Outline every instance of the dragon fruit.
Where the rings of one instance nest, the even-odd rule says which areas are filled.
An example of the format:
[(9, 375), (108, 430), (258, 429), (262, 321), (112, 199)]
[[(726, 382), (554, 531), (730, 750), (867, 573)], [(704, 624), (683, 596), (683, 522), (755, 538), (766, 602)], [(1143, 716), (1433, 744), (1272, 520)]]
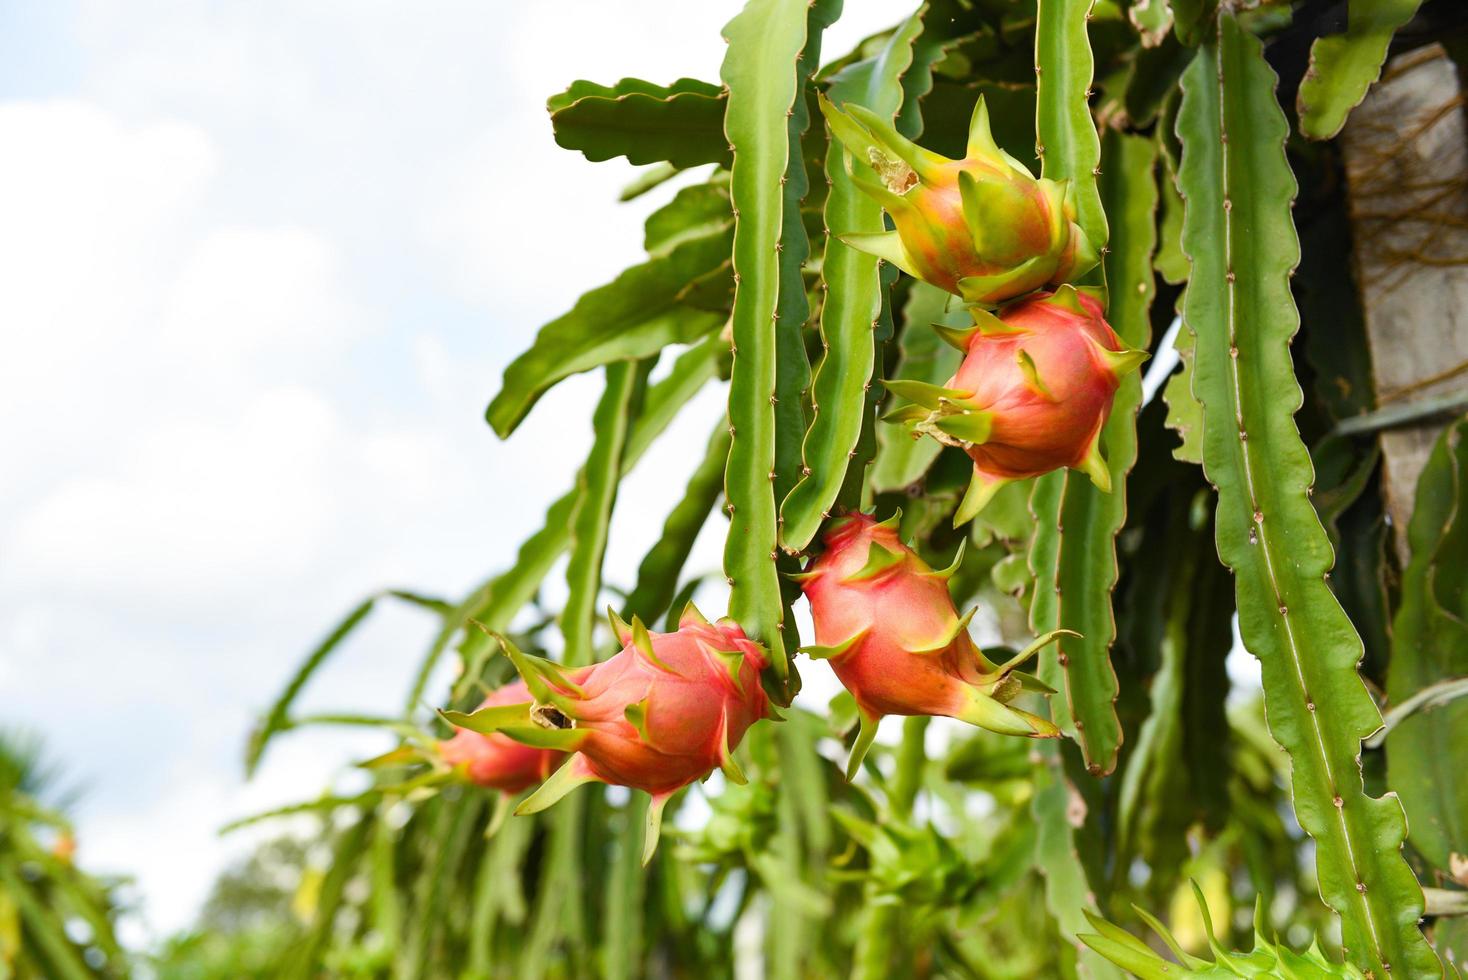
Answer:
[(901, 136), (889, 122), (864, 107), (848, 103), (843, 112), (823, 97), (820, 104), (833, 132), (853, 156), (852, 179), (890, 214), (896, 231), (839, 236), (849, 245), (887, 260), (911, 275), (962, 297), (969, 304), (987, 307), (1082, 275), (1098, 263), (1097, 251), (1076, 222), (1070, 182), (1034, 178), (1026, 167), (994, 143), (986, 106), (981, 96), (972, 115), (965, 158), (956, 161), (920, 147)]
[[(457, 725), (454, 736), (437, 744), (438, 753), (442, 761), (459, 772), (472, 783), (513, 795), (543, 780), (563, 761), (564, 753), (556, 750), (530, 747), (499, 733), (486, 734)], [(479, 713), (489, 708), (531, 704), (532, 698), (525, 681), (516, 680), (492, 692), (479, 706)]]
[(861, 728), (848, 765), (848, 777), (854, 776), (876, 732), (877, 722), (885, 715), (945, 715), (1000, 733), (1033, 737), (1056, 737), (1059, 729), (1045, 719), (1009, 704), (1023, 689), (1050, 691), (1040, 681), (1012, 669), (1067, 630), (1047, 634), (1006, 662), (997, 665), (985, 658), (966, 632), (972, 613), (960, 618), (948, 592), (947, 581), (957, 566), (936, 572), (898, 538), (895, 518), (879, 523), (870, 515), (855, 513), (831, 523), (824, 538), (825, 551), (798, 577), (811, 607), (817, 645), (802, 650), (810, 656), (826, 659), (857, 703)]
[(526, 682), (534, 704), (487, 709), (478, 724), (531, 747), (576, 753), (515, 810), (518, 815), (544, 810), (582, 783), (599, 782), (643, 790), (652, 797), (644, 848), (644, 863), (655, 850), (663, 807), (674, 792), (720, 768), (731, 781), (745, 780), (732, 754), (750, 725), (772, 713), (759, 676), (768, 663), (766, 651), (729, 619), (711, 625), (690, 603), (674, 633), (650, 633), (636, 617), (629, 626), (613, 614), (610, 619), (623, 648), (609, 660), (573, 672), (555, 663), (522, 653), (503, 637), (499, 640)]
[(975, 463), (971, 485), (956, 515), (955, 526), (972, 518), (1003, 484), (1069, 466), (1084, 471), (1102, 491), (1110, 491), (1110, 474), (1098, 443), (1121, 378), (1145, 360), (1146, 352), (1126, 350), (1105, 320), (1099, 300), (1066, 284), (1052, 293), (1040, 293), (1002, 308), (997, 315), (974, 310), (976, 326), (960, 332), (940, 327), (945, 338), (967, 354), (955, 375), (942, 387), (903, 381), (888, 382), (889, 389), (915, 403), (887, 415), (888, 420), (911, 423), (914, 438), (926, 434), (965, 451)]

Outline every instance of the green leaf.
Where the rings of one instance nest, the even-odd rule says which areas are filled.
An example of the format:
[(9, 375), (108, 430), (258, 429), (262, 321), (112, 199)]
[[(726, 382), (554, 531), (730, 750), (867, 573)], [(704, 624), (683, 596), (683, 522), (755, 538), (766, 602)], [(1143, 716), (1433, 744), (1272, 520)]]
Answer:
[(288, 962), (279, 974), (283, 980), (306, 980), (319, 974), (322, 957), (331, 939), (347, 881), (356, 872), (358, 858), (366, 846), (368, 834), (374, 821), (368, 812), (339, 834), (333, 844), (330, 863), (322, 880), (306, 935), (292, 946)]
[[(570, 519), (579, 497), (581, 478), (578, 474), (578, 485), (551, 505), (543, 527), (523, 543), (511, 568), (494, 576), (465, 598), (445, 621), (419, 669), (407, 703), (410, 713), (418, 707), (442, 651), (472, 620), (491, 632), (504, 632), (520, 609), (533, 598), (546, 574), (570, 544)], [(649, 388), (623, 453), (623, 473), (629, 472), (682, 408), (715, 375), (723, 343), (716, 335), (681, 354), (666, 377)], [(492, 643), (486, 633), (476, 629), (465, 632), (462, 653), (467, 666)], [(479, 677), (476, 670), (466, 670), (460, 684), (472, 684)]]
[(729, 241), (727, 229), (722, 227), (683, 242), (666, 253), (624, 271), (613, 282), (584, 294), (569, 312), (542, 327), (533, 346), (507, 366), (502, 386), (487, 409), (486, 418), (500, 438), (507, 438), (546, 391), (565, 377), (609, 363), (641, 359), (656, 353), (669, 344), (688, 343), (720, 327), (718, 316), (689, 309), (679, 303), (679, 294), (691, 281), (716, 269), (727, 256)]
[(633, 980), (644, 975), (643, 958), (645, 924), (646, 876), (640, 860), (650, 798), (644, 793), (633, 793), (623, 808), (613, 863), (607, 881), (605, 908), (607, 917), (604, 948), (606, 980)]
[[(1159, 46), (1143, 49), (1136, 54), (1127, 77), (1124, 101), (1127, 118), (1133, 127), (1149, 126), (1158, 116), (1168, 99), (1176, 93), (1179, 76), (1191, 59), (1192, 52), (1183, 46), (1169, 33)], [(1154, 0), (1154, 5), (1166, 8), (1165, 0)], [(1139, 8), (1132, 6), (1133, 14)]]
[(1181, 248), (1181, 239), (1184, 204), (1177, 190), (1171, 165), (1165, 163), (1158, 175), (1161, 200), (1161, 218), (1159, 224), (1159, 244), (1153, 266), (1166, 282), (1177, 286), (1186, 280), (1188, 269), (1187, 259)]
[(723, 120), (726, 100), (719, 86), (685, 77), (665, 87), (629, 77), (609, 88), (584, 81), (575, 81), (567, 91), (551, 97), (547, 105), (558, 146), (578, 151), (592, 161), (604, 161), (621, 155), (636, 165), (665, 161), (680, 169), (711, 163), (728, 163), (729, 147), (723, 136)]
[[(852, 464), (866, 465), (858, 450), (867, 416), (878, 348), (876, 336), (881, 327), (884, 291), (876, 257), (845, 244), (839, 236), (880, 233), (885, 229), (881, 206), (858, 187), (850, 172), (853, 167), (868, 167), (867, 161), (855, 160), (839, 142), (832, 140), (824, 165), (829, 186), (824, 217), (828, 232), (821, 271), (826, 293), (819, 326), (825, 352), (816, 369), (812, 390), (813, 418), (802, 445), (803, 477), (781, 504), (781, 545), (792, 554), (806, 549), (836, 502)], [(903, 99), (901, 77), (912, 63), (912, 46), (922, 27), (921, 10), (902, 23), (875, 58), (841, 72), (827, 95), (839, 107), (848, 103), (865, 107), (885, 119), (893, 118)]]
[[(1281, 980), (1322, 980), (1329, 977), (1344, 980), (1365, 980), (1365, 975), (1352, 964), (1338, 964), (1326, 959), (1315, 946), (1301, 954), (1264, 935), (1260, 924), (1256, 921), (1254, 948), (1247, 953), (1227, 952), (1210, 932), (1210, 947), (1215, 958), (1213, 962), (1183, 952), (1175, 939), (1156, 918), (1140, 909), (1135, 910), (1153, 927), (1181, 962), (1175, 963), (1162, 957), (1145, 943), (1098, 916), (1088, 915), (1091, 925), (1098, 932), (1079, 937), (1090, 947), (1144, 980), (1171, 980), (1177, 978), (1205, 978), (1216, 980), (1229, 977), (1274, 978)], [(1205, 924), (1208, 920), (1207, 908), (1195, 883), (1194, 889)]]
[(789, 669), (782, 635), (784, 608), (776, 565), (778, 525), (773, 480), (776, 458), (777, 315), (781, 280), (779, 243), (783, 226), (783, 182), (789, 156), (788, 117), (799, 91), (793, 68), (807, 43), (807, 4), (801, 0), (751, 0), (723, 29), (728, 48), (720, 73), (729, 93), (724, 125), (728, 143), (734, 148), (730, 190), (736, 217), (733, 251), (736, 286), (732, 323), (734, 354), (728, 413), (733, 439), (726, 472), (726, 494), (731, 520), (724, 556), (725, 573), (731, 583), (730, 614), (754, 640), (765, 643), (781, 676)]
[(521, 868), (537, 822), (527, 819), (507, 820), (492, 839), (479, 863), (476, 881), (473, 886), (473, 901), (469, 930), (468, 959), (466, 975), (477, 977), (490, 976), (495, 928), (501, 920), (512, 925), (523, 922), (525, 915)]
[(683, 242), (719, 231), (732, 221), (731, 205), (727, 188), (722, 182), (709, 182), (681, 188), (670, 202), (652, 213), (645, 223), (644, 249), (650, 255), (656, 256), (668, 252)]
[(726, 426), (721, 423), (713, 433), (705, 456), (691, 476), (684, 495), (667, 517), (660, 536), (639, 566), (636, 585), (624, 604), (627, 617), (637, 616), (651, 623), (668, 610), (677, 590), (678, 578), (696, 539), (723, 490), (724, 467), (730, 444), (730, 437)]
[(434, 828), (435, 844), (422, 871), (414, 881), (407, 936), (400, 962), (406, 966), (404, 976), (411, 978), (429, 978), (436, 973), (431, 964), (431, 956), (447, 926), (445, 908), (456, 882), (451, 870), (460, 867), (466, 849), (478, 826), (485, 799), (483, 795), (477, 794), (446, 804), (439, 812), (439, 826)]
[(58, 980), (90, 980), (95, 974), (86, 965), (77, 949), (65, 933), (61, 919), (52, 913), (24, 881), (6, 866), (0, 864), (0, 893), (12, 897), (18, 907), (20, 918), (26, 930), (26, 937), (33, 940), (43, 961), (50, 968), (45, 976), (53, 976)]
[(355, 607), (308, 655), (250, 737), (246, 750), (245, 767), (246, 778), (253, 776), (263, 757), (266, 748), (276, 734), (294, 727), (289, 714), (298, 696), (310, 679), (326, 660), (369, 615), (380, 598), (391, 597), (442, 615), (448, 615), (452, 608), (446, 602), (404, 590), (384, 590), (370, 596)]
[(1154, 48), (1164, 43), (1173, 23), (1173, 14), (1168, 0), (1136, 0), (1128, 10), (1128, 17), (1140, 35), (1144, 48)]
[[(952, 377), (962, 360), (962, 353), (942, 340), (929, 324), (938, 323), (958, 329), (971, 324), (971, 317), (960, 307), (951, 312), (945, 311), (950, 294), (938, 287), (919, 281), (913, 281), (903, 311), (904, 326), (899, 336), (899, 360), (894, 373), (894, 379), (941, 386)], [(943, 448), (935, 439), (915, 439), (900, 425), (878, 427), (878, 450), (871, 472), (872, 488), (878, 492), (900, 490), (920, 480)]]
[[(811, 309), (805, 286), (806, 267), (811, 255), (810, 233), (801, 207), (810, 190), (810, 172), (806, 159), (807, 151), (825, 152), (823, 128), (808, 146), (806, 140), (815, 95), (814, 74), (820, 63), (823, 30), (841, 14), (841, 0), (824, 0), (808, 5), (806, 46), (794, 65), (796, 95), (787, 123), (788, 155), (782, 189), (782, 223), (779, 253), (780, 283), (776, 319), (775, 458), (773, 488), (777, 507), (801, 478), (802, 466), (801, 445), (809, 420), (806, 402), (812, 380), (806, 346)], [(792, 581), (782, 583), (782, 612), (786, 646), (798, 646), (800, 640), (791, 609), (800, 592)], [(782, 575), (799, 569), (797, 559), (782, 554), (776, 563)]]
[(1036, 132), (1043, 177), (1072, 182), (1078, 224), (1098, 249), (1108, 240), (1107, 217), (1103, 207), (1095, 175), (1101, 163), (1101, 143), (1090, 113), (1088, 95), (1093, 81), (1094, 61), (1086, 29), (1092, 0), (1039, 0), (1035, 32), (1035, 55), (1037, 95)]
[[(1035, 788), (1031, 804), (1031, 814), (1036, 826), (1035, 864), (1045, 881), (1046, 905), (1064, 937), (1074, 943), (1090, 926), (1086, 918), (1087, 909), (1094, 905), (1093, 888), (1077, 849), (1081, 844), (1075, 828), (1085, 818), (1085, 804), (1067, 778), (1061, 760), (1061, 744), (1047, 740), (1036, 747), (1044, 763), (1034, 769)], [(1085, 950), (1078, 954), (1093, 980), (1121, 980), (1123, 975), (1093, 951)]]
[(606, 388), (591, 421), (595, 441), (577, 483), (581, 491), (571, 521), (571, 545), (567, 573), (568, 595), (560, 618), (565, 644), (563, 661), (572, 667), (590, 664), (594, 659), (593, 639), (604, 556), (611, 517), (621, 476), (627, 439), (650, 365), (622, 362), (606, 367)]
[(1229, 729), (1224, 707), (1229, 685), (1224, 663), (1232, 644), (1233, 601), (1227, 569), (1213, 559), (1211, 521), (1194, 519), (1195, 503), (1184, 493), (1172, 493), (1158, 520), (1148, 522), (1144, 539), (1133, 554), (1148, 557), (1130, 570), (1127, 617), (1131, 626), (1126, 644), (1134, 658), (1151, 656), (1154, 649), (1161, 664), (1148, 687), (1149, 711), (1126, 758), (1117, 806), (1117, 867), (1127, 867), (1139, 856), (1153, 871), (1147, 887), (1152, 896), (1168, 895), (1176, 888), (1190, 856), (1189, 831), (1195, 824), (1217, 827), (1217, 813), (1227, 809), (1226, 782), (1230, 775)]
[(1195, 47), (1209, 39), (1213, 29), (1214, 14), (1219, 5), (1219, 0), (1171, 0), (1174, 17), (1174, 33), (1181, 42), (1190, 47)]
[(1349, 0), (1346, 33), (1317, 38), (1311, 46), (1309, 66), (1299, 86), (1297, 100), (1300, 133), (1312, 139), (1330, 139), (1340, 132), (1350, 111), (1362, 102), (1370, 85), (1379, 78), (1394, 32), (1411, 20), (1422, 0)]
[[(1401, 603), (1393, 621), (1391, 658), (1387, 678), (1387, 702), (1396, 706), (1441, 682), (1468, 677), (1468, 419), (1448, 427), (1437, 441), (1420, 476), (1409, 531), (1412, 558), (1402, 574)], [(1448, 872), (1450, 854), (1468, 855), (1468, 780), (1463, 777), (1461, 752), (1454, 749), (1468, 744), (1468, 701), (1461, 698), (1405, 717), (1386, 738), (1389, 782), (1405, 808), (1412, 845), (1440, 872)]]
[(1294, 804), (1299, 823), (1315, 840), (1317, 877), (1323, 901), (1341, 916), (1343, 944), (1351, 961), (1382, 976), (1387, 962), (1402, 975), (1438, 976), (1442, 969), (1416, 924), (1423, 906), (1420, 887), (1400, 853), (1406, 825), (1397, 800), (1366, 795), (1358, 762), (1360, 740), (1380, 725), (1380, 716), (1356, 670), (1362, 643), (1323, 580), (1334, 558), (1307, 492), (1313, 473), (1309, 456), (1291, 417), (1302, 401), (1288, 346), (1299, 324), (1288, 281), (1300, 252), (1289, 209), (1297, 187), (1282, 150), (1288, 126), (1274, 95), (1275, 77), (1263, 59), (1262, 46), (1227, 13), (1220, 16), (1219, 39), (1203, 47), (1186, 73), (1178, 127), (1184, 146), (1179, 185), (1187, 202), (1183, 245), (1192, 264), (1184, 305), (1184, 319), (1197, 341), (1192, 389), (1203, 406), (1203, 463), (1218, 492), (1216, 539), (1221, 558), (1234, 572), (1242, 642), (1261, 662), (1270, 731), (1290, 757)]
[(821, 40), (827, 19), (839, 15), (839, 3), (833, 13), (823, 4), (810, 7), (805, 47), (793, 67), (797, 92), (786, 124), (787, 160), (782, 185), (782, 222), (779, 247), (779, 290), (776, 314), (776, 446), (774, 493), (777, 505), (800, 478), (800, 444), (808, 423), (805, 401), (812, 380), (806, 349), (806, 325), (811, 313), (803, 272), (811, 254), (810, 237), (800, 208), (810, 189), (803, 140), (810, 123), (809, 76), (819, 64)]

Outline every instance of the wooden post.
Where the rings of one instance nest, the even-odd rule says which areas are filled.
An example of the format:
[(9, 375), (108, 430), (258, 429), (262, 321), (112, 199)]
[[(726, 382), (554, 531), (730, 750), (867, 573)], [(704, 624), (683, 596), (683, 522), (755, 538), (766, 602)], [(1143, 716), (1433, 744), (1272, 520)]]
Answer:
[[(1468, 392), (1468, 127), (1465, 123), (1464, 96), (1454, 64), (1435, 43), (1392, 59), (1342, 133), (1354, 234), (1355, 256), (1375, 374), (1378, 409)], [(1447, 420), (1439, 416), (1380, 433), (1384, 460), (1384, 499), (1399, 554), (1405, 559), (1406, 535), (1417, 480), (1432, 444)]]

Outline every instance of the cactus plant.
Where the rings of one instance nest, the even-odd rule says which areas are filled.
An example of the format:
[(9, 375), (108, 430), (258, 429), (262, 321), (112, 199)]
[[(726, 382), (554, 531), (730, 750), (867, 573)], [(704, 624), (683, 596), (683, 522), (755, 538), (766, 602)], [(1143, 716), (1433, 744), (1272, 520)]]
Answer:
[[(388, 719), (405, 746), (371, 762), (370, 788), (289, 808), (335, 815), (323, 826), (338, 863), (291, 976), (306, 977), (380, 942), (402, 976), (730, 975), (811, 976), (1243, 976), (1442, 977), (1466, 956), (1458, 786), (1442, 776), (1468, 760), (1448, 734), (1461, 714), (1453, 672), (1463, 428), (1456, 424), (1427, 467), (1402, 577), (1389, 559), (1376, 426), (1371, 361), (1349, 249), (1338, 130), (1392, 51), (1448, 36), (1433, 5), (1392, 45), (1418, 3), (1352, 4), (1343, 35), (1274, 3), (917, 0), (898, 23), (842, 53), (827, 50), (841, 0), (749, 0), (727, 26), (717, 81), (574, 83), (549, 101), (556, 140), (588, 157), (648, 163), (630, 198), (685, 170), (684, 186), (646, 221), (647, 257), (570, 306), (508, 367), (487, 419), (507, 437), (550, 388), (576, 372), (601, 373), (591, 449), (574, 483), (505, 569), (455, 603), (394, 590), (361, 604), (307, 659), (251, 739), (250, 767), (290, 728), (368, 719), (298, 714), (299, 692), (380, 600), (400, 600), (439, 618), (401, 719)], [(670, 447), (659, 466), (686, 459), (686, 486), (635, 570), (608, 548), (614, 515), (644, 506), (620, 492), (625, 477), (700, 390), (717, 388), (728, 406), (713, 432)], [(689, 615), (648, 630), (694, 595), (729, 611), (717, 624)], [(389, 897), (339, 916), (359, 870)], [(517, 797), (520, 816), (497, 822), (493, 798), (453, 772)], [(526, 767), (477, 768), (518, 739)], [(1176, 900), (1189, 876), (1211, 883), (1200, 910)], [(899, 745), (877, 739), (878, 719), (905, 715)], [(426, 731), (429, 700), (462, 732)], [(813, 695), (828, 668), (843, 689), (827, 703)], [(665, 809), (679, 846), (653, 851)], [(708, 567), (698, 541), (722, 540), (722, 567)], [(433, 687), (447, 656), (461, 668), (448, 690)], [(541, 588), (564, 556), (566, 588)], [(1298, 77), (1297, 118), (1282, 107)], [(1155, 931), (1171, 959), (1137, 937)]]

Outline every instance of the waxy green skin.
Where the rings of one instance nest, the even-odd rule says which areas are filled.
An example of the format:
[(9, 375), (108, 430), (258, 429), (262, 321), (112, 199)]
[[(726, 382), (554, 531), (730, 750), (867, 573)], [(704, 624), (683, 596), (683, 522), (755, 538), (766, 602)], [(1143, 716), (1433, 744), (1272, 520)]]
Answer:
[(976, 327), (965, 331), (944, 330), (945, 337), (966, 353), (956, 374), (942, 388), (906, 383), (889, 383), (891, 389), (916, 403), (888, 415), (889, 420), (911, 422), (915, 436), (929, 435), (968, 454), (975, 464), (971, 486), (956, 516), (955, 525), (971, 519), (1003, 484), (1069, 467), (1085, 471), (1103, 491), (1110, 491), (1110, 474), (1100, 450), (1100, 437), (1122, 377), (1141, 363), (1145, 353), (1126, 350), (1104, 318), (1099, 300), (1066, 284), (1053, 293), (1040, 293), (1003, 307), (997, 315), (976, 311)]
[(972, 118), (967, 155), (956, 161), (917, 146), (896, 132), (889, 122), (857, 105), (840, 111), (823, 99), (821, 105), (834, 133), (865, 166), (855, 165), (851, 174), (861, 189), (881, 203), (893, 221), (895, 232), (840, 236), (847, 244), (890, 261), (909, 274), (963, 298), (970, 305), (990, 307), (1039, 289), (1075, 279), (1097, 264), (1098, 253), (1077, 224), (1067, 182), (1034, 178), (1027, 168), (998, 147), (990, 133), (986, 107), (981, 97)]
[(894, 521), (879, 523), (869, 514), (853, 514), (831, 524), (824, 538), (826, 549), (800, 577), (814, 620), (816, 645), (804, 649), (810, 656), (828, 658), (834, 672), (857, 702), (863, 725), (848, 773), (854, 774), (879, 718), (886, 715), (940, 715), (956, 718), (999, 733), (1036, 737), (1056, 737), (1059, 731), (1047, 720), (1007, 704), (1026, 686), (1009, 668), (1034, 651), (1001, 666), (988, 661), (971, 640), (947, 590), (948, 572), (934, 570), (899, 539)]

